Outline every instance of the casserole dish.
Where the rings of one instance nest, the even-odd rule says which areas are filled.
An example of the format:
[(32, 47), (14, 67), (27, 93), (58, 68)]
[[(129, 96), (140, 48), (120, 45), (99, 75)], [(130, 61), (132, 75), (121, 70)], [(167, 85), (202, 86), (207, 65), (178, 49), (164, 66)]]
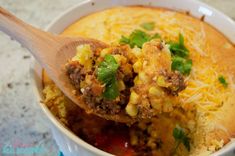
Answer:
[[(205, 15), (205, 22), (210, 24), (216, 28), (221, 32), (233, 43), (235, 42), (235, 33), (234, 29), (235, 25), (233, 21), (229, 18), (223, 14), (216, 10), (200, 2), (192, 0), (160, 0), (156, 1), (152, 0), (142, 1), (141, 0), (129, 1), (99, 0), (101, 1), (84, 1), (73, 7), (69, 9), (64, 13), (57, 18), (48, 26), (47, 31), (58, 34), (62, 32), (66, 28), (80, 18), (91, 13), (99, 11), (116, 6), (137, 5), (143, 5), (155, 7), (161, 7), (171, 9), (178, 11), (190, 11), (190, 15), (200, 18)], [(40, 104), (43, 111), (50, 122), (49, 124), (52, 130), (52, 132), (57, 143), (62, 151), (66, 156), (85, 155), (111, 155), (90, 145), (76, 136), (65, 127), (55, 118), (44, 104)], [(31, 70), (35, 88), (36, 95), (38, 96), (40, 102), (42, 98), (42, 84), (41, 78), (42, 69), (36, 62)], [(220, 150), (213, 155), (232, 155), (234, 145), (233, 140)]]

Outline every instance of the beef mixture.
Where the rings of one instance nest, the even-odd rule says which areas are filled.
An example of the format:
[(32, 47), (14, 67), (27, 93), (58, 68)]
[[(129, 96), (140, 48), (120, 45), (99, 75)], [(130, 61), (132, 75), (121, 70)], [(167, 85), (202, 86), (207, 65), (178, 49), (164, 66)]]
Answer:
[(186, 88), (183, 75), (179, 72), (171, 69), (172, 60), (170, 51), (164, 41), (157, 39), (155, 39), (145, 43), (141, 49), (137, 47), (133, 48), (126, 44), (122, 44), (104, 49), (99, 51), (93, 52), (89, 45), (81, 45), (77, 47), (77, 53), (65, 66), (68, 77), (75, 88), (74, 92), (77, 96), (81, 96), (90, 109), (98, 113), (105, 114), (117, 114), (122, 112), (126, 112), (130, 116), (134, 118), (150, 118), (160, 113), (171, 112), (174, 107), (180, 107), (177, 97), (178, 93), (179, 92)]
[(192, 122), (195, 117), (195, 111), (185, 111), (181, 109), (176, 109), (168, 114), (161, 114), (161, 116), (139, 122), (128, 126), (125, 124), (118, 123), (111, 121), (106, 120), (91, 114), (88, 114), (83, 110), (76, 105), (63, 95), (61, 91), (54, 85), (56, 84), (50, 82), (45, 84), (44, 93), (45, 98), (44, 102), (54, 115), (67, 127), (74, 133), (82, 139), (88, 143), (100, 149), (113, 154), (117, 156), (147, 156), (170, 155), (174, 155), (180, 150), (187, 154), (187, 151), (182, 142), (178, 145), (179, 141), (175, 139), (172, 132), (176, 129), (175, 125), (177, 124), (182, 127), (179, 131), (181, 135), (189, 137), (189, 129), (185, 125), (192, 124)]

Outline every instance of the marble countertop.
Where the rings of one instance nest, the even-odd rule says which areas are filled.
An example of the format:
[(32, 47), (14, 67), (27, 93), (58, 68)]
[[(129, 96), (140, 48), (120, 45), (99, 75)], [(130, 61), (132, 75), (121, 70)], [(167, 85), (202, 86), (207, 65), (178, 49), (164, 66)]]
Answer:
[[(4, 155), (1, 151), (9, 146), (25, 145), (26, 146), (37, 146), (45, 149), (45, 151), (41, 153), (32, 155), (39, 156), (54, 156), (58, 155), (58, 148), (52, 137), (51, 133), (46, 124), (43, 115), (44, 115), (37, 104), (38, 103), (32, 90), (29, 73), (30, 59), (32, 56), (16, 42), (9, 39), (9, 37), (0, 32), (0, 69), (1, 73), (0, 80), (0, 155)], [(39, 28), (44, 28), (59, 14), (66, 9), (82, 0), (16, 0), (0, 0), (0, 6), (6, 8), (25, 21)], [(201, 0), (220, 10), (235, 20), (235, 0)]]

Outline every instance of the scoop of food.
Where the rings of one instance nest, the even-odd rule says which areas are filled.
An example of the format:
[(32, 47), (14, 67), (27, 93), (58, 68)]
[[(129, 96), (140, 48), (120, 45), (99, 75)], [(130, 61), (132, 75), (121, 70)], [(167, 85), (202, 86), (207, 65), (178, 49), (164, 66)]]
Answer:
[[(97, 114), (116, 115), (122, 114), (129, 116), (133, 121), (143, 119), (150, 118), (161, 113), (167, 113), (172, 111), (177, 107), (181, 107), (177, 94), (181, 91), (185, 89), (186, 85), (184, 79), (184, 75), (188, 75), (191, 69), (192, 61), (184, 58), (188, 57), (188, 51), (184, 45), (183, 36), (180, 34), (178, 43), (167, 43), (157, 36), (140, 43), (134, 41), (126, 37), (123, 37), (119, 45), (114, 46), (94, 51), (91, 48), (88, 44), (80, 45), (77, 48), (77, 54), (66, 63), (65, 67), (68, 77), (75, 88), (73, 94), (80, 98), (85, 102), (89, 109), (88, 112), (92, 112)], [(144, 32), (136, 30), (132, 35), (132, 37), (139, 34)]]

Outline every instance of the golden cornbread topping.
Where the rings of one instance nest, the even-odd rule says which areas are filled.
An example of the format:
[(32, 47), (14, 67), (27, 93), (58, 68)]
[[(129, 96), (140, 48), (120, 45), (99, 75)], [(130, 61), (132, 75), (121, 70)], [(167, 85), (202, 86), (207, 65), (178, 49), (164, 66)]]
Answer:
[[(233, 124), (235, 104), (235, 86), (234, 82), (235, 70), (234, 60), (235, 56), (235, 47), (220, 33), (209, 25), (186, 14), (159, 8), (136, 7), (119, 7), (109, 9), (89, 15), (79, 20), (67, 28), (62, 34), (66, 36), (80, 36), (94, 38), (110, 44), (109, 48), (94, 52), (86, 44), (77, 48), (78, 54), (68, 62), (73, 70), (69, 72), (76, 88), (76, 94), (81, 95), (83, 91), (88, 98), (90, 107), (106, 113), (118, 113), (124, 111), (134, 118), (146, 118), (130, 126), (107, 121), (85, 113), (67, 99), (51, 81), (44, 77), (45, 86), (44, 91), (45, 103), (58, 118), (77, 135), (89, 143), (101, 149), (116, 155), (142, 156), (175, 155), (185, 156), (208, 155), (218, 150), (228, 143), (234, 134), (235, 128)], [(98, 96), (102, 98), (96, 101)]]

